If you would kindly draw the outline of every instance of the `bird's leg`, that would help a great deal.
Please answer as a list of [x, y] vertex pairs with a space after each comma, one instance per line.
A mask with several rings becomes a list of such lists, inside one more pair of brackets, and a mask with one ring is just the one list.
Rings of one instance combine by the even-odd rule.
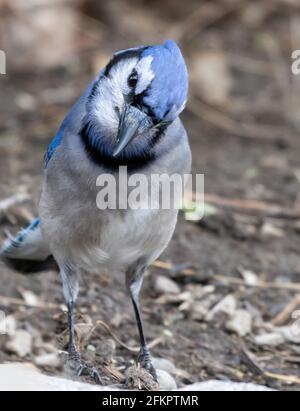
[[101, 379], [99, 374], [96, 368], [88, 365], [84, 363], [81, 359], [80, 353], [77, 348], [76, 344], [74, 324], [74, 302], [72, 301], [68, 303], [68, 319], [69, 341], [69, 345], [68, 350], [69, 356], [68, 361], [71, 369], [75, 371], [79, 377], [80, 376], [86, 374], [91, 376], [96, 383], [101, 384]]
[[157, 382], [157, 376], [156, 371], [153, 365], [151, 359], [151, 355], [147, 343], [144, 331], [144, 328], [141, 314], [139, 298], [141, 288], [143, 280], [143, 276], [146, 268], [138, 269], [134, 271], [128, 271], [127, 276], [127, 285], [133, 305], [137, 323], [139, 333], [141, 349], [138, 358], [138, 363], [145, 369], [150, 372], [150, 373]]
[[74, 305], [75, 305], [73, 301], [69, 301], [71, 302], [68, 302], [68, 321], [69, 341], [69, 348], [68, 346], [69, 360], [72, 361], [77, 362], [81, 362], [81, 356], [77, 348], [76, 343], [75, 337], [74, 318]]
[[149, 372], [154, 378], [157, 382], [157, 376], [156, 371], [153, 365], [151, 360], [151, 356], [147, 343], [144, 332], [144, 328], [142, 320], [141, 315], [139, 304], [139, 302], [135, 300], [137, 299], [132, 298], [133, 305], [136, 317], [139, 332], [140, 338], [141, 349], [138, 358], [138, 363]]
[[79, 286], [78, 276], [77, 276], [76, 272], [67, 267], [61, 273], [63, 284], [64, 295], [67, 303], [68, 309], [68, 322], [69, 342], [68, 353], [69, 355], [68, 360], [68, 364], [71, 370], [75, 372], [78, 376], [85, 375], [85, 374], [90, 375], [97, 384], [101, 384], [101, 379], [99, 374], [96, 368], [92, 366], [86, 364], [82, 361], [81, 356], [77, 348], [76, 343], [74, 321], [74, 308], [76, 299], [78, 294]]

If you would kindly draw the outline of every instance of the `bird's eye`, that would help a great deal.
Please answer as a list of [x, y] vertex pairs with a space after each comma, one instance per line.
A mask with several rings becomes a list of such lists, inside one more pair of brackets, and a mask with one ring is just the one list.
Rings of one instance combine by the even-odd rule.
[[134, 69], [130, 76], [129, 75], [128, 82], [128, 86], [132, 89], [134, 89], [136, 87], [138, 80], [138, 74], [136, 70]]

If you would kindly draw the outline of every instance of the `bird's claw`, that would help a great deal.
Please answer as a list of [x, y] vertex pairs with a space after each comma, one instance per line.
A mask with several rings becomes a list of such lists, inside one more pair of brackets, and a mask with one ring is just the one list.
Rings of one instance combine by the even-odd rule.
[[100, 375], [98, 371], [95, 367], [82, 362], [81, 362], [78, 367], [77, 370], [77, 376], [79, 377], [83, 375], [87, 375], [91, 377], [97, 385], [98, 384], [103, 384]]
[[86, 363], [81, 360], [81, 358], [80, 354], [76, 351], [69, 353], [69, 357], [67, 363], [69, 368], [75, 375], [79, 377], [84, 376], [88, 376], [92, 378], [96, 384], [100, 385], [103, 384], [102, 380], [98, 371], [95, 367]]
[[146, 351], [142, 350], [140, 353], [138, 358], [138, 362], [142, 368], [143, 368], [152, 375], [152, 376], [157, 383], [158, 380], [156, 370], [153, 365], [151, 360], [151, 356], [149, 352], [150, 351]]
[[149, 362], [148, 362], [142, 366], [144, 369], [150, 373], [155, 381], [158, 382], [158, 378], [157, 375], [156, 370], [153, 365], [151, 361]]

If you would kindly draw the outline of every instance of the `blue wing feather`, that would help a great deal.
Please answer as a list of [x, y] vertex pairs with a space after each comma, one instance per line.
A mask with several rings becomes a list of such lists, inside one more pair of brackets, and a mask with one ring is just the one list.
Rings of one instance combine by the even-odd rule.
[[57, 148], [60, 144], [62, 140], [65, 128], [66, 128], [66, 119], [65, 119], [56, 135], [48, 147], [46, 154], [45, 152], [44, 160], [44, 164], [45, 168], [46, 168], [49, 162]]
[[45, 168], [46, 168], [53, 155], [61, 143], [66, 130], [70, 122], [72, 123], [78, 106], [84, 109], [85, 107], [85, 103], [93, 88], [95, 83], [99, 78], [102, 74], [103, 70], [102, 69], [97, 77], [87, 88], [83, 94], [74, 105], [68, 113], [61, 125], [56, 135], [48, 147], [47, 151], [44, 157], [44, 164]]
[[10, 252], [12, 248], [20, 248], [22, 245], [28, 234], [33, 232], [40, 226], [40, 222], [39, 218], [37, 218], [33, 220], [29, 226], [19, 232], [15, 238], [8, 240], [4, 246], [0, 251], [0, 255], [4, 255]]

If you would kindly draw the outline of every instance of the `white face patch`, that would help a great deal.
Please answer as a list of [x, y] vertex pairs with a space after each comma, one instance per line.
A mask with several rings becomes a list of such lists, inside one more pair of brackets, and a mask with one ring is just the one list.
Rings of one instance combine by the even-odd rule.
[[136, 89], [136, 95], [140, 94], [147, 89], [150, 85], [155, 76], [151, 68], [151, 64], [153, 60], [153, 56], [148, 56], [143, 58], [142, 58], [135, 67], [138, 74], [138, 81]]
[[111, 68], [108, 77], [102, 76], [100, 75], [99, 81], [91, 109], [91, 114], [100, 125], [103, 132], [108, 138], [115, 137], [119, 127], [119, 116], [118, 111], [121, 112], [125, 103], [124, 97], [129, 94], [131, 90], [128, 84], [128, 79], [135, 68], [138, 74], [138, 82], [135, 91], [136, 95], [140, 94], [148, 88], [154, 78], [154, 74], [151, 68], [151, 64], [153, 60], [153, 56], [146, 56], [139, 61], [137, 57], [121, 60]]
[[107, 136], [113, 136], [117, 133], [119, 125], [119, 117], [116, 108], [120, 110], [124, 107], [124, 96], [128, 94], [130, 91], [128, 84], [128, 78], [137, 64], [138, 60], [137, 58], [132, 58], [121, 61], [110, 69], [109, 77], [102, 77], [99, 82], [96, 95], [93, 100], [92, 110], [91, 114], [98, 120], [101, 125], [102, 129]]

